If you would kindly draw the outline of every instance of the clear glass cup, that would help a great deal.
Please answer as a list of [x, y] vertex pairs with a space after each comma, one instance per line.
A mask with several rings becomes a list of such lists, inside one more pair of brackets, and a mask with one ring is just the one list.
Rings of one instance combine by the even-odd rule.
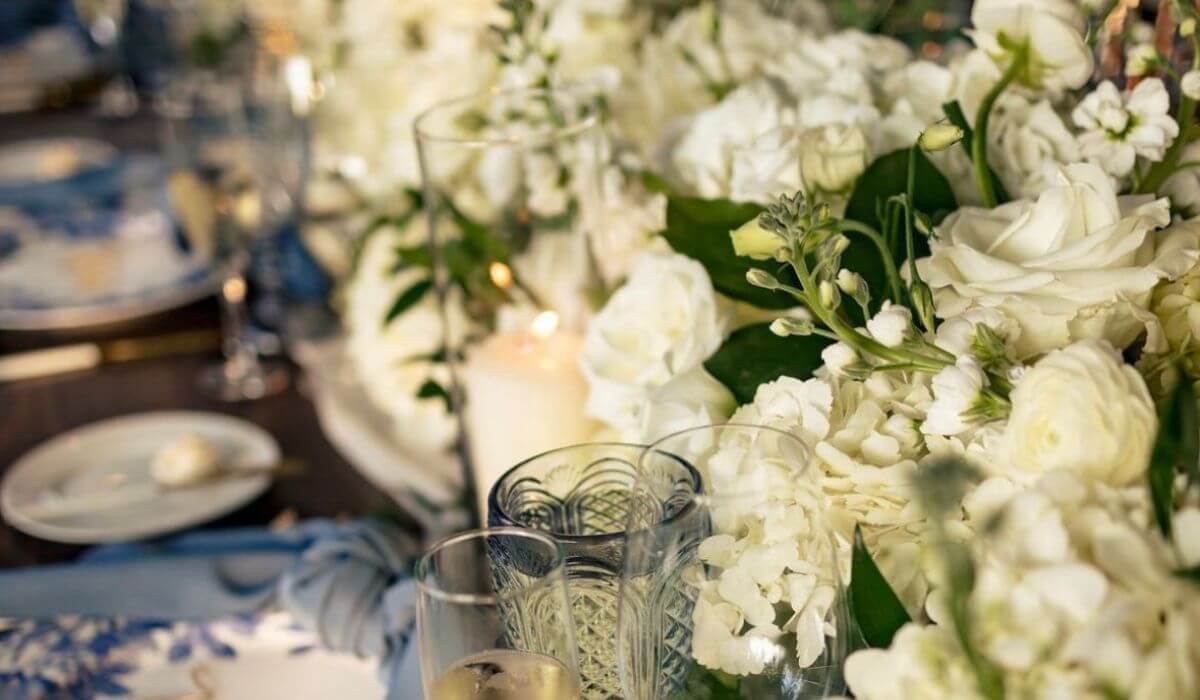
[[[760, 426], [728, 424], [687, 430], [658, 440], [643, 453], [628, 523], [618, 624], [618, 652], [624, 695], [631, 700], [662, 700], [680, 697], [713, 697], [764, 700], [832, 697], [844, 692], [840, 669], [847, 652], [849, 621], [843, 583], [845, 578], [825, 516], [819, 472], [809, 467], [811, 454], [803, 442], [791, 434]], [[690, 517], [663, 522], [656, 510], [663, 486], [658, 474], [680, 463], [699, 471], [702, 486], [692, 496]]]
[[247, 305], [249, 290], [246, 274], [253, 248], [276, 229], [290, 204], [282, 174], [288, 170], [280, 143], [287, 133], [279, 131], [280, 105], [250, 98], [244, 82], [228, 82], [216, 74], [196, 72], [170, 85], [157, 102], [162, 122], [164, 159], [169, 170], [168, 192], [174, 214], [192, 250], [211, 259], [223, 279], [218, 292], [224, 341], [224, 362], [202, 372], [198, 386], [208, 395], [224, 401], [254, 400], [286, 388], [290, 374], [282, 363], [263, 361], [251, 336]]
[[[511, 469], [496, 483], [489, 496], [488, 524], [495, 526], [522, 526], [548, 532], [561, 544], [566, 557], [566, 572], [579, 651], [579, 660], [584, 699], [603, 700], [623, 698], [617, 663], [617, 615], [626, 526], [634, 504], [650, 509], [656, 522], [676, 526], [693, 512], [693, 497], [699, 486], [699, 475], [684, 462], [653, 464], [654, 475], [638, 475], [638, 462], [646, 446], [615, 443], [591, 443], [562, 448], [529, 459]], [[637, 484], [644, 486], [636, 501], [632, 498]], [[653, 499], [647, 487], [654, 484]]]
[[579, 681], [574, 632], [568, 607], [564, 552], [554, 540], [542, 533], [522, 528], [495, 528], [464, 532], [439, 541], [419, 561], [414, 572], [418, 590], [417, 626], [423, 686], [427, 700], [571, 700], [579, 698]]
[[593, 92], [583, 87], [488, 92], [441, 103], [421, 115], [415, 123], [432, 257], [422, 248], [397, 255], [400, 274], [407, 275], [403, 294], [438, 293], [445, 321], [441, 354], [449, 364], [451, 386], [446, 387], [460, 421], [464, 479], [482, 513], [489, 488], [509, 467], [533, 454], [591, 439], [597, 426], [584, 413], [587, 385], [577, 366], [585, 327], [604, 291], [593, 249], [594, 237], [603, 233], [599, 173], [604, 144], [599, 108]]

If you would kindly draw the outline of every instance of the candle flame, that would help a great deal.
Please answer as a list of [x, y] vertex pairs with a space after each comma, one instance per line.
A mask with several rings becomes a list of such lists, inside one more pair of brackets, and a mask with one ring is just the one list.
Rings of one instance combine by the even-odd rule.
[[512, 284], [513, 278], [511, 267], [499, 261], [493, 262], [489, 266], [489, 276], [494, 285], [500, 289], [506, 289]]
[[559, 324], [559, 319], [558, 314], [553, 311], [543, 311], [536, 316], [531, 324], [531, 331], [533, 335], [539, 339], [545, 339], [552, 335], [557, 329]]

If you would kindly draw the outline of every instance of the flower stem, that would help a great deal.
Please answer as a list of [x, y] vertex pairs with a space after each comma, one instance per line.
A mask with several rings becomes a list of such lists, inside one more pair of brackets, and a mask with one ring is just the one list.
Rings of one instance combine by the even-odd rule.
[[1000, 79], [988, 92], [981, 103], [977, 114], [971, 150], [975, 180], [985, 206], [993, 209], [998, 204], [996, 193], [991, 178], [987, 160], [987, 134], [990, 115], [998, 98], [1012, 83], [1028, 61], [1028, 49], [1021, 49], [1014, 54], [1012, 62]]
[[865, 236], [871, 240], [877, 248], [884, 263], [884, 268], [889, 287], [889, 297], [895, 303], [902, 303], [903, 293], [897, 267], [889, 245], [880, 233], [872, 227], [862, 223], [848, 219], [840, 221], [836, 225], [837, 230], [844, 233], [857, 233]]

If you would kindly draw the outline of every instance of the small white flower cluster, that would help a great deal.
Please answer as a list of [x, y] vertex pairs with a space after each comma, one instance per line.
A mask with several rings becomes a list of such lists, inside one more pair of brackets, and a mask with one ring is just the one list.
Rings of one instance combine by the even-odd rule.
[[[983, 533], [975, 541], [976, 583], [968, 604], [971, 617], [971, 644], [1002, 676], [1007, 697], [1072, 697], [1185, 698], [1200, 694], [1200, 664], [1200, 599], [1193, 583], [1173, 574], [1174, 568], [1194, 566], [1200, 559], [1200, 510], [1186, 507], [1175, 516], [1177, 539], [1174, 549], [1151, 532], [1145, 508], [1130, 507], [1134, 503], [1147, 504], [1142, 488], [1122, 490], [1054, 470], [1026, 490], [1000, 477], [981, 483], [964, 501], [969, 523]], [[849, 658], [845, 672], [852, 691], [862, 700], [885, 700], [922, 697], [984, 697], [976, 692], [976, 678], [952, 629], [945, 601], [937, 588], [925, 607], [935, 626], [911, 624], [900, 630], [889, 649], [860, 651]]]

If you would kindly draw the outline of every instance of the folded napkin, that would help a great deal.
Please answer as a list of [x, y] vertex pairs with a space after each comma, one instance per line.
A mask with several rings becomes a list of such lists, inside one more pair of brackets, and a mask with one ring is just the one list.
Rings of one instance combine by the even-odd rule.
[[379, 658], [389, 700], [407, 700], [421, 697], [415, 649], [409, 644], [415, 620], [415, 588], [407, 572], [418, 549], [416, 541], [390, 524], [375, 520], [336, 523], [322, 520], [309, 522], [280, 534], [257, 528], [192, 533], [159, 543], [113, 545], [92, 550], [75, 563], [0, 572], [0, 618], [41, 618], [76, 615], [155, 620], [202, 620], [260, 611], [278, 605], [319, 636], [325, 645], [336, 651]]

